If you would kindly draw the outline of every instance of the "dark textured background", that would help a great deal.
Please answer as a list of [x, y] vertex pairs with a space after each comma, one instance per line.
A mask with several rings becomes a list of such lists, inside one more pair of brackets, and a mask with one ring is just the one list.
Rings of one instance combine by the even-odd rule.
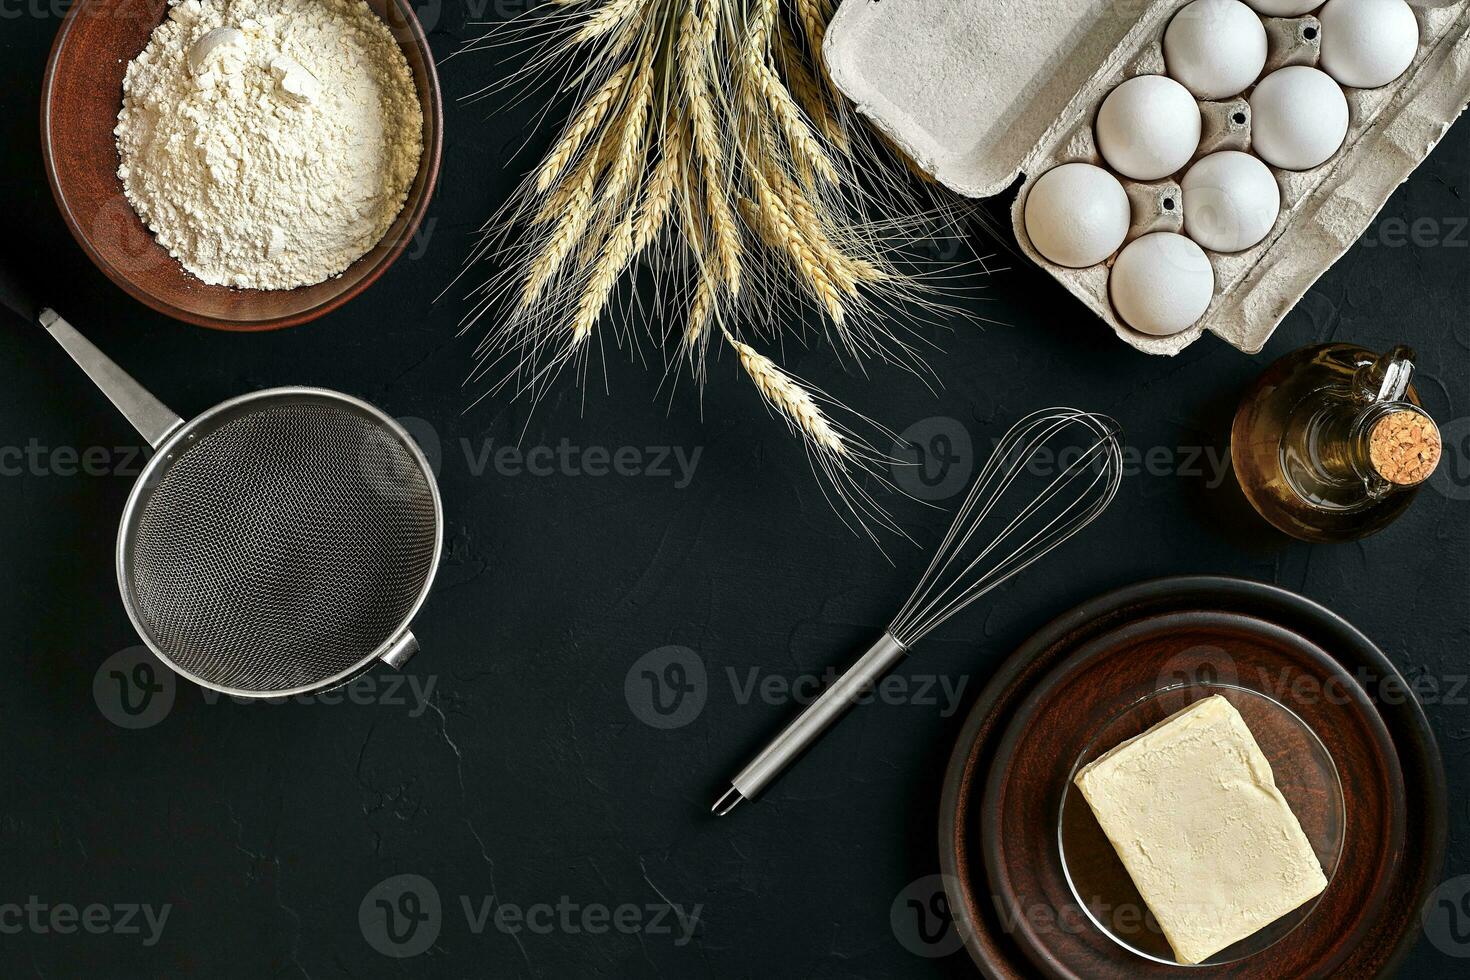
[[[1469, 250], [1470, 128], [1456, 126], [1357, 244], [1291, 313], [1262, 356], [1247, 357], [1209, 336], [1171, 360], [1129, 350], [1043, 273], [999, 252], [987, 288], [964, 303], [993, 322], [940, 335], [937, 396], [882, 368], [867, 381], [844, 375], [828, 350], [792, 351], [790, 365], [896, 429], [944, 415], [984, 442], [1025, 411], [1059, 401], [1111, 412], [1124, 422], [1131, 445], [1182, 462], [1197, 446], [1220, 450], [1235, 398], [1274, 355], [1330, 338], [1418, 347], [1421, 392], [1452, 440], [1443, 476], [1392, 529], [1359, 544], [1313, 548], [1268, 535], [1209, 474], [1135, 475], [1086, 539], [996, 594], [929, 642], [904, 671], [967, 684], [958, 704], [876, 704], [862, 708], [761, 802], [720, 823], [705, 816], [711, 796], [792, 705], [742, 696], [726, 671], [789, 680], [845, 661], [881, 627], [924, 561], [916, 549], [894, 548], [896, 568], [847, 531], [819, 495], [800, 452], [726, 359], [714, 367], [702, 408], [687, 384], [669, 402], [639, 363], [611, 352], [606, 391], [559, 392], [531, 418], [521, 446], [674, 447], [700, 454], [694, 478], [475, 473], [464, 450], [515, 443], [525, 409], [492, 400], [465, 414], [470, 343], [455, 337], [460, 300], [433, 302], [465, 254], [470, 234], [528, 164], [509, 158], [524, 137], [524, 112], [494, 117], [485, 103], [449, 107], [444, 169], [425, 251], [397, 265], [360, 300], [311, 326], [267, 335], [224, 335], [172, 322], [130, 300], [90, 266], [62, 226], [42, 173], [36, 121], [41, 72], [61, 12], [46, 0], [0, 0], [0, 158], [6, 231], [45, 261], [39, 285], [57, 308], [183, 415], [255, 387], [294, 383], [336, 387], [378, 403], [440, 449], [448, 521], [446, 557], [437, 589], [417, 624], [425, 649], [408, 672], [433, 693], [426, 705], [374, 674], [365, 704], [236, 705], [177, 684], [169, 712], [147, 728], [123, 729], [107, 659], [137, 643], [116, 595], [111, 545], [128, 475], [65, 476], [55, 447], [95, 448], [119, 470], [136, 435], [40, 331], [0, 331], [0, 447], [45, 446], [45, 467], [0, 478], [0, 595], [8, 639], [0, 698], [0, 902], [171, 904], [163, 936], [0, 933], [0, 976], [512, 976], [926, 976], [967, 974], [964, 956], [920, 958], [890, 926], [890, 907], [905, 888], [937, 870], [935, 827], [940, 775], [966, 706], [1005, 654], [1046, 619], [1103, 590], [1167, 573], [1219, 572], [1275, 582], [1334, 607], [1377, 641], [1404, 671], [1444, 680], [1466, 674], [1470, 575]], [[357, 914], [370, 888], [399, 873], [431, 880], [446, 909], [437, 943], [414, 959], [388, 959], [369, 946]], [[708, 668], [707, 704], [681, 728], [646, 725], [635, 661], [668, 645], [691, 648]], [[641, 932], [471, 930], [460, 897], [518, 908], [640, 906]], [[1461, 702], [1428, 705], [1451, 778], [1449, 878], [1470, 871], [1470, 713]], [[474, 32], [459, 4], [433, 2], [426, 18], [441, 57]], [[469, 93], [496, 73], [490, 56], [444, 64], [445, 95]], [[702, 906], [692, 941], [661, 931], [642, 905]], [[897, 497], [889, 506], [920, 540], [933, 540], [946, 516]], [[1437, 978], [1462, 964], [1421, 941], [1404, 975]], [[1419, 220], [1417, 243], [1398, 233]]]

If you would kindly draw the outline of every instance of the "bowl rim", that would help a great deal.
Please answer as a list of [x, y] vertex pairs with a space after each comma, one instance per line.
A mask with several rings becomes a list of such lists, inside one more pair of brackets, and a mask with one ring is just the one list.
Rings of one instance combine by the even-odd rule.
[[59, 56], [84, 9], [91, 7], [96, 0], [78, 0], [69, 7], [49, 51], [41, 89], [40, 108], [40, 138], [44, 169], [54, 200], [70, 232], [92, 263], [120, 288], [147, 307], [178, 320], [206, 328], [232, 332], [263, 332], [301, 325], [340, 308], [372, 285], [396, 262], [419, 231], [436, 190], [442, 161], [444, 117], [442, 96], [435, 58], [419, 18], [408, 0], [383, 0], [394, 7], [402, 18], [406, 36], [396, 38], [401, 47], [410, 42], [420, 52], [425, 69], [428, 104], [421, 106], [427, 138], [420, 165], [425, 181], [422, 194], [409, 212], [405, 227], [370, 271], [348, 288], [315, 306], [295, 313], [261, 320], [241, 321], [201, 314], [179, 307], [138, 286], [131, 277], [104, 258], [87, 238], [58, 181], [52, 138], [52, 103]]

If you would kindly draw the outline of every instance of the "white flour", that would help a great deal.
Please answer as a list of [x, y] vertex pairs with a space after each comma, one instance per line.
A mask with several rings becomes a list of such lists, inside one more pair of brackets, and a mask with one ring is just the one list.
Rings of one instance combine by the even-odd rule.
[[172, 10], [125, 73], [123, 106], [115, 132], [121, 161], [119, 171], [128, 199], [162, 244], [192, 273], [206, 283], [264, 289], [286, 289], [319, 282], [339, 273], [378, 243], [398, 214], [415, 177], [422, 151], [422, 113], [407, 62], [385, 24], [360, 0], [171, 0]]

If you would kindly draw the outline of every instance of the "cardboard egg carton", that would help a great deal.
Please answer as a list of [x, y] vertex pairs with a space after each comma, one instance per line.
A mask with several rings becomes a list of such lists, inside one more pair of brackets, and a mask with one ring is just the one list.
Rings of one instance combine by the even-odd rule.
[[[1201, 319], [1180, 334], [1158, 338], [1131, 329], [1114, 313], [1108, 296], [1108, 262], [1084, 269], [1065, 268], [1045, 260], [1030, 243], [1023, 220], [1026, 197], [1035, 180], [1057, 164], [1076, 161], [1106, 166], [1096, 150], [1092, 123], [1105, 96], [1125, 79], [1141, 74], [1166, 74], [1161, 42], [1165, 27], [1187, 0], [844, 0], [827, 32], [823, 56], [835, 83], [868, 119], [928, 174], [959, 194], [976, 198], [996, 195], [1026, 175], [1011, 211], [1019, 246], [1133, 346], [1148, 353], [1174, 355], [1209, 330], [1248, 354], [1259, 351], [1288, 311], [1364, 231], [1398, 184], [1422, 161], [1470, 100], [1470, 0], [1409, 0], [1421, 29], [1419, 49], [1407, 72], [1381, 89], [1345, 89], [1351, 119], [1344, 145], [1326, 164], [1298, 173], [1272, 168], [1281, 191], [1282, 209], [1272, 232], [1254, 248], [1231, 254], [1206, 251], [1214, 268], [1217, 294]], [[1148, 231], [1181, 229], [1180, 175], [1146, 184], [1121, 178], [1134, 209], [1130, 239]], [[1266, 20], [1269, 45], [1267, 72], [1288, 64], [1316, 65], [1321, 25], [1310, 16]], [[1205, 104], [1200, 155], [1220, 149], [1249, 149], [1249, 107], [1243, 97]]]

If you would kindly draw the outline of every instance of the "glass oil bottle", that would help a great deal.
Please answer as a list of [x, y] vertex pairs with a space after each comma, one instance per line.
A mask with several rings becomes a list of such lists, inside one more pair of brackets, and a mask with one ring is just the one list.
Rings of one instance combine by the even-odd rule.
[[1381, 355], [1352, 344], [1334, 343], [1300, 349], [1274, 362], [1243, 397], [1232, 426], [1231, 451], [1234, 471], [1247, 499], [1262, 516], [1283, 532], [1300, 539], [1317, 542], [1347, 541], [1379, 531], [1403, 512], [1440, 459], [1440, 431], [1421, 405], [1412, 383], [1414, 352], [1401, 346]]

